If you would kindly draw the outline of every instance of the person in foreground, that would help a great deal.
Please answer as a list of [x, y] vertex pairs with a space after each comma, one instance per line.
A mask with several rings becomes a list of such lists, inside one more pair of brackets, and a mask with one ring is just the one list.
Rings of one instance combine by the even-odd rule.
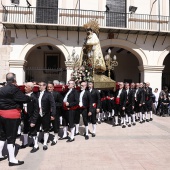
[[24, 161], [20, 161], [16, 159], [15, 154], [15, 144], [17, 133], [18, 127], [20, 123], [21, 109], [23, 103], [27, 103], [31, 101], [30, 97], [23, 94], [17, 86], [16, 83], [16, 77], [14, 73], [7, 73], [6, 77], [7, 85], [1, 88], [0, 91], [0, 161], [7, 159], [7, 155], [3, 156], [2, 153], [3, 148], [6, 140], [7, 140], [7, 148], [9, 155], [9, 166], [13, 166], [20, 165], [24, 164]]

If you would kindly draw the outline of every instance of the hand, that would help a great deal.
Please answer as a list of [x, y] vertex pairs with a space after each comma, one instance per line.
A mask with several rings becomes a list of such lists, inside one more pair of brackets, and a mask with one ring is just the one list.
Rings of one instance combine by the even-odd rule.
[[70, 103], [66, 102], [66, 106], [69, 106], [69, 104]]
[[142, 104], [139, 104], [139, 106], [142, 106]]
[[90, 112], [89, 111], [88, 116], [91, 116], [93, 114]]
[[51, 120], [54, 120], [56, 118], [52, 116], [51, 115]]
[[132, 106], [132, 109], [134, 109], [134, 106]]
[[125, 110], [125, 107], [123, 107], [122, 110]]
[[96, 109], [96, 112], [99, 113], [100, 111], [100, 109]]
[[34, 127], [36, 125], [32, 123], [31, 122], [30, 127]]

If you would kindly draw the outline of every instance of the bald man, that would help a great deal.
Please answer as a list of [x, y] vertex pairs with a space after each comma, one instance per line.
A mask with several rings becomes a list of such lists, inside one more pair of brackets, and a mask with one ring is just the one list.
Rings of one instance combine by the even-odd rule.
[[31, 102], [27, 103], [24, 104], [23, 107], [24, 126], [24, 131], [23, 129], [24, 135], [23, 133], [24, 138], [23, 143], [20, 148], [24, 148], [28, 146], [28, 133], [31, 136], [33, 136], [34, 142], [34, 146], [30, 153], [33, 153], [40, 149], [39, 148], [37, 144], [38, 141], [36, 129], [35, 130], [37, 120], [39, 115], [39, 109], [38, 100], [36, 96], [33, 92], [33, 90], [34, 84], [31, 82], [29, 82], [25, 84], [25, 91], [26, 95], [31, 97]]
[[18, 127], [20, 123], [21, 113], [21, 106], [23, 103], [27, 103], [31, 101], [31, 98], [22, 93], [16, 84], [16, 75], [13, 73], [8, 73], [6, 76], [7, 85], [1, 88], [0, 93], [0, 161], [1, 161], [7, 158], [7, 155], [3, 156], [2, 153], [3, 148], [6, 140], [7, 142], [7, 147], [9, 155], [9, 166], [14, 166], [21, 165], [25, 162], [24, 161], [20, 161], [16, 159], [15, 154], [15, 144], [17, 133]]

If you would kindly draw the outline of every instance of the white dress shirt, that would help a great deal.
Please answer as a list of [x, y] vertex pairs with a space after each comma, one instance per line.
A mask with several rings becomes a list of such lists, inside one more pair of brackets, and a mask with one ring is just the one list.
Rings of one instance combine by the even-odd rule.
[[83, 105], [82, 99], [85, 92], [85, 90], [84, 90], [82, 91], [81, 91], [79, 99], [79, 106], [82, 107]]
[[63, 100], [63, 102], [67, 102], [68, 95], [71, 93], [72, 89], [70, 89], [65, 96]]
[[120, 98], [120, 95], [122, 91], [122, 89], [120, 89], [118, 93], [117, 97]]
[[[27, 113], [27, 103], [24, 103], [23, 106], [25, 112]], [[32, 96], [30, 95], [34, 92], [32, 92], [25, 94], [28, 96]]]
[[44, 91], [40, 92], [40, 95], [38, 100], [39, 102], [39, 113], [41, 117], [43, 116], [42, 111], [41, 100], [44, 93]]

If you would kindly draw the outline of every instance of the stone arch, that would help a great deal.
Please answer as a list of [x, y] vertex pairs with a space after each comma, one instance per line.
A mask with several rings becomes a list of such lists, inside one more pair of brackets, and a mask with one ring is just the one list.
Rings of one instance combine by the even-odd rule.
[[164, 60], [169, 53], [170, 51], [170, 46], [169, 46], [166, 48], [165, 49], [161, 54], [158, 59], [158, 63], [157, 64], [158, 66], [162, 66], [164, 61]]
[[137, 45], [132, 43], [128, 41], [117, 39], [105, 39], [107, 40], [103, 40], [102, 39], [101, 44], [102, 49], [103, 47], [114, 46], [126, 49], [127, 50], [134, 54], [137, 58], [141, 67], [143, 65], [148, 65], [148, 61], [146, 56], [142, 49], [138, 46]]
[[67, 58], [69, 54], [69, 53], [66, 47], [62, 42], [57, 39], [50, 37], [38, 37], [36, 38], [35, 38], [31, 40], [25, 45], [20, 54], [19, 59], [23, 60], [27, 60], [26, 59], [31, 51], [33, 49], [40, 45], [51, 45], [58, 48], [59, 49], [60, 49], [65, 57], [66, 60]]

